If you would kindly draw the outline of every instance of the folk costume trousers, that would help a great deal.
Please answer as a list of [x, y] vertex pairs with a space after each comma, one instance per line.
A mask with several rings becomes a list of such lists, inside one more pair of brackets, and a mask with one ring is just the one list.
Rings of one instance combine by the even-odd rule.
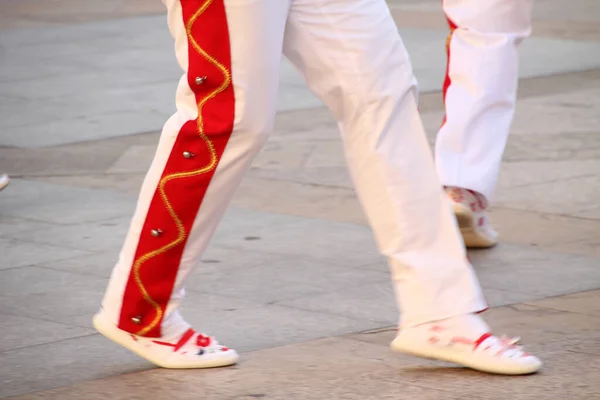
[[184, 73], [177, 88], [175, 113], [166, 123], [152, 164], [143, 184], [134, 216], [104, 299], [102, 312], [122, 330], [148, 337], [161, 337], [169, 327], [182, 323], [178, 310], [188, 275], [195, 269], [244, 174], [273, 129], [281, 59], [284, 54], [302, 73], [312, 91], [324, 102], [337, 119], [351, 175], [380, 250], [389, 261], [401, 315], [401, 326], [410, 326], [485, 309], [486, 305], [467, 257], [453, 216], [443, 193], [417, 109], [417, 88], [410, 61], [384, 0], [165, 0], [170, 30], [175, 41], [175, 54]]

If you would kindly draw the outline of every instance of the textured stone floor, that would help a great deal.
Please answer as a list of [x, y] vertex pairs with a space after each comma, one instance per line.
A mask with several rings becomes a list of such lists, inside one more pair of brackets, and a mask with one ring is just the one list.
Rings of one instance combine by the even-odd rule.
[[[279, 110], [275, 131], [237, 193], [232, 206], [191, 281], [184, 309], [187, 319], [243, 353], [242, 363], [234, 368], [206, 371], [162, 371], [102, 338], [91, 328], [91, 316], [96, 310], [134, 207], [136, 194], [155, 147], [160, 127], [173, 108], [173, 92], [178, 76], [159, 0], [52, 0], [4, 0], [0, 4], [0, 169], [13, 175], [11, 186], [0, 194], [0, 397], [19, 399], [356, 399], [543, 399], [600, 400], [600, 128], [600, 4], [595, 0], [537, 0], [534, 36], [524, 47], [518, 108], [491, 216], [503, 239], [497, 248], [470, 254], [492, 308], [485, 316], [498, 333], [518, 334], [547, 364], [542, 374], [519, 378], [494, 377], [435, 362], [392, 354], [388, 349], [397, 315], [387, 267], [377, 252], [347, 175], [335, 122], [287, 63], [283, 62]], [[431, 142], [443, 115], [439, 90], [443, 72], [445, 22], [437, 0], [395, 0], [389, 2], [415, 64], [415, 69], [423, 90], [420, 107]]]

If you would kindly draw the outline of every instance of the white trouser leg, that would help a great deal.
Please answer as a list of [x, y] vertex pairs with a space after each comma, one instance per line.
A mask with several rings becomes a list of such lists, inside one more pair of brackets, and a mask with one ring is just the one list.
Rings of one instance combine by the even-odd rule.
[[384, 0], [293, 0], [284, 45], [284, 54], [302, 71], [312, 89], [335, 114], [339, 122], [348, 162], [360, 199], [374, 232], [380, 250], [389, 260], [398, 297], [403, 328], [484, 309], [486, 305], [471, 267], [466, 258], [464, 247], [435, 170], [432, 157], [417, 110], [415, 81], [409, 59]]
[[448, 69], [444, 87], [444, 93], [446, 113], [445, 121], [439, 131], [436, 142], [436, 161], [438, 173], [444, 185], [461, 187], [483, 193], [488, 199], [492, 196], [497, 180], [502, 157], [513, 118], [518, 82], [519, 55], [518, 50], [519, 44], [530, 35], [533, 0], [444, 0], [443, 5], [451, 30], [448, 45]]
[[177, 111], [165, 125], [155, 157], [143, 184], [135, 213], [117, 264], [113, 272], [103, 303], [104, 316], [126, 331], [149, 337], [158, 337], [171, 328], [181, 330], [184, 324], [176, 311], [186, 278], [196, 266], [245, 171], [272, 129], [276, 105], [278, 79], [285, 25], [289, 8], [289, 0], [193, 0], [189, 1], [165, 0], [168, 10], [169, 27], [174, 38], [176, 55], [180, 65], [185, 72], [177, 88]]

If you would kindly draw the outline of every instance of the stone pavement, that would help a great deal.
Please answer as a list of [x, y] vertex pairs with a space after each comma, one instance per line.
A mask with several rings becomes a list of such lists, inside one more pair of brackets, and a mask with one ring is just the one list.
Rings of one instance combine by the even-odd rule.
[[[486, 316], [496, 331], [518, 334], [547, 364], [542, 374], [519, 378], [487, 376], [445, 364], [392, 354], [387, 348], [397, 316], [387, 268], [376, 250], [347, 175], [334, 121], [286, 62], [282, 63], [280, 102], [276, 130], [237, 193], [232, 206], [189, 286], [184, 312], [189, 321], [243, 352], [240, 366], [212, 371], [162, 371], [102, 338], [91, 328], [90, 317], [96, 310], [131, 216], [140, 182], [152, 156], [160, 127], [173, 108], [173, 92], [178, 76], [160, 2], [152, 0], [53, 0], [6, 0], [0, 3], [0, 169], [13, 175], [13, 182], [0, 196], [0, 396], [21, 399], [361, 399], [600, 399], [600, 58], [600, 6], [596, 0], [537, 0], [534, 37], [523, 47], [523, 67], [518, 109], [492, 214], [503, 241], [496, 249], [470, 254], [492, 307]], [[393, 11], [412, 56], [422, 89], [421, 110], [431, 141], [442, 116], [440, 95], [445, 27], [438, 0], [392, 0]]]

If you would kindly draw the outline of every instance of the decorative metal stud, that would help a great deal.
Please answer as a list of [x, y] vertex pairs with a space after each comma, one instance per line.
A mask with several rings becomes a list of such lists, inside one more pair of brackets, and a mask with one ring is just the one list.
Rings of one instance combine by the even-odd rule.
[[196, 155], [193, 153], [188, 151], [184, 151], [183, 153], [183, 157], [187, 159], [194, 157]]
[[196, 85], [200, 85], [204, 83], [206, 81], [207, 77], [206, 76], [202, 76], [200, 77], [196, 77], [195, 80]]
[[164, 232], [160, 229], [154, 229], [152, 230], [151, 231], [151, 235], [155, 237], [158, 237]]
[[136, 316], [131, 318], [132, 322], [139, 325], [140, 323], [141, 325], [142, 320], [141, 316]]

